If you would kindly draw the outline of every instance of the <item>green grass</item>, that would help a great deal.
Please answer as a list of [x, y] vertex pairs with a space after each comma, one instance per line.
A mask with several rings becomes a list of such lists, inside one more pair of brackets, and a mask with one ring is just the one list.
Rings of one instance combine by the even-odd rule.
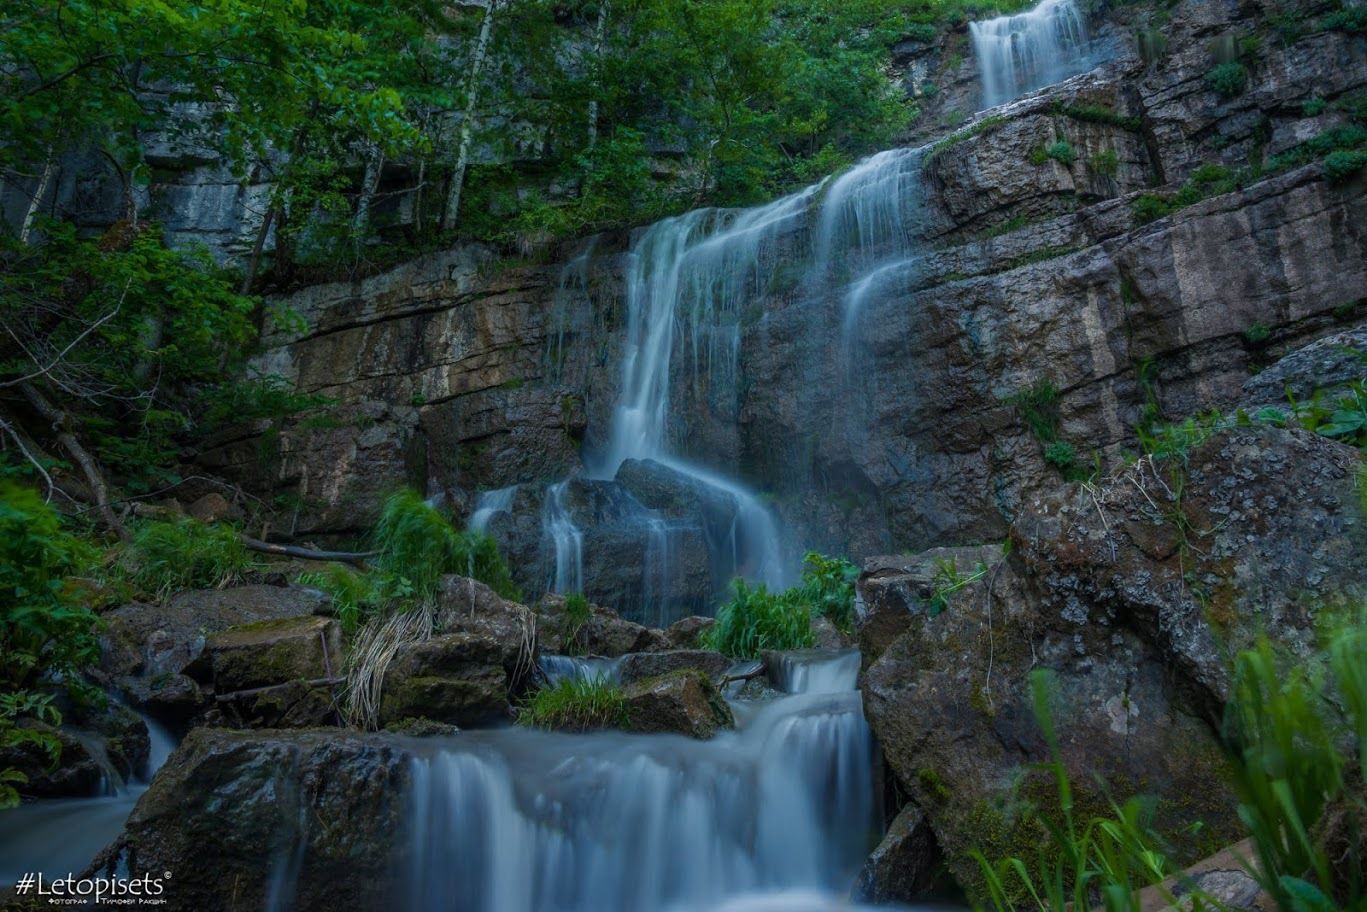
[[147, 596], [162, 598], [176, 590], [221, 588], [240, 580], [256, 564], [231, 526], [205, 523], [189, 518], [172, 521], [143, 521], [134, 530], [132, 539], [118, 559], [117, 574]]
[[619, 686], [603, 678], [565, 679], [553, 686], [540, 689], [517, 710], [517, 721], [522, 725], [559, 730], [584, 731], [625, 726], [629, 718], [624, 694]]
[[344, 628], [353, 630], [371, 617], [432, 599], [443, 576], [453, 574], [474, 578], [488, 585], [503, 598], [520, 599], [519, 591], [492, 537], [455, 528], [448, 518], [414, 491], [402, 491], [388, 498], [367, 540], [376, 553], [363, 572], [336, 563], [302, 577], [300, 581], [329, 593]]
[[950, 148], [977, 136], [985, 134], [995, 130], [1006, 122], [1008, 118], [998, 115], [992, 115], [981, 120], [968, 127], [942, 139], [933, 145], [925, 157], [928, 162]]
[[1208, 87], [1222, 98], [1231, 99], [1243, 93], [1247, 87], [1249, 76], [1247, 68], [1241, 63], [1232, 61], [1215, 65], [1205, 76], [1205, 80]]
[[816, 644], [811, 628], [811, 608], [796, 597], [794, 588], [782, 593], [770, 592], [763, 583], [751, 586], [739, 578], [733, 582], [733, 595], [730, 601], [720, 607], [716, 613], [716, 622], [700, 636], [705, 647], [739, 658], [757, 658], [763, 651], [805, 648]]

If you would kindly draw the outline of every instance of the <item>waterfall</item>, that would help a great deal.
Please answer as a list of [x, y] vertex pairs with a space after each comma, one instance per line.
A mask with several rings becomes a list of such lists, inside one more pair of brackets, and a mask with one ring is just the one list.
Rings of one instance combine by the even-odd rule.
[[1084, 19], [1075, 0], [1044, 0], [1024, 13], [971, 23], [970, 32], [983, 86], [983, 108], [989, 108], [1011, 100], [1029, 91], [1053, 84], [1089, 69], [1093, 65]]
[[548, 582], [548, 590], [557, 593], [570, 593], [581, 592], [583, 588], [583, 533], [571, 518], [566, 500], [568, 481], [563, 481], [548, 488], [543, 509], [543, 533], [550, 538], [554, 552], [554, 566], [553, 577]]
[[767, 670], [774, 687], [786, 693], [799, 694], [835, 693], [855, 689], [861, 663], [861, 653], [856, 649], [835, 652], [819, 649], [785, 651], [773, 657]]
[[460, 908], [472, 912], [560, 912], [572, 909], [623, 912], [708, 909], [750, 894], [807, 895], [812, 908], [821, 908], [811, 896], [845, 892], [869, 848], [869, 834], [878, 828], [873, 746], [856, 690], [791, 696], [766, 704], [743, 729], [704, 742], [673, 735], [632, 735], [610, 732], [584, 736], [522, 730], [474, 731], [431, 745], [414, 759], [408, 803], [407, 901], [413, 911]]
[[517, 484], [506, 487], [481, 492], [476, 501], [475, 509], [472, 513], [467, 525], [470, 531], [482, 533], [486, 533], [490, 523], [496, 515], [511, 512], [513, 500], [518, 488]]

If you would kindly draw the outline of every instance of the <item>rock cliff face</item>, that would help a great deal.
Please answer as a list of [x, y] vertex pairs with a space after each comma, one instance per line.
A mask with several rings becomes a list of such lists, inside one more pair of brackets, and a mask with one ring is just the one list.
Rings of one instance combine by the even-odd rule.
[[[1355, 610], [1367, 588], [1367, 575], [1360, 557], [1367, 545], [1356, 485], [1364, 461], [1356, 449], [1299, 431], [1248, 427], [1216, 436], [1183, 459], [1142, 460], [1089, 488], [1046, 496], [1020, 516], [1011, 529], [1011, 555], [982, 563], [982, 574], [946, 599], [940, 614], [923, 594], [916, 560], [872, 559], [859, 586], [871, 612], [861, 624], [878, 636], [860, 636], [869, 666], [864, 685], [866, 715], [892, 770], [926, 818], [955, 878], [970, 889], [980, 883], [977, 864], [965, 852], [976, 847], [992, 858], [1022, 853], [1034, 825], [1015, 810], [1009, 796], [1022, 793], [1048, 811], [1058, 803], [1050, 782], [1029, 770], [1050, 757], [1031, 703], [1028, 675], [1036, 667], [1053, 670], [1050, 703], [1082, 817], [1139, 793], [1157, 798], [1156, 826], [1173, 838], [1188, 862], [1232, 841], [1238, 830], [1216, 738], [1232, 654], [1268, 634], [1291, 654], [1312, 652], [1316, 625], [1338, 610]], [[1186, 829], [1194, 819], [1206, 825], [1197, 839]]]
[[[800, 545], [861, 555], [999, 539], [1024, 506], [1060, 481], [1017, 405], [1021, 393], [1052, 384], [1058, 435], [1085, 465], [1133, 446], [1133, 428], [1145, 412], [1173, 418], [1244, 402], [1242, 387], [1254, 369], [1321, 336], [1362, 325], [1367, 272], [1363, 180], [1330, 185], [1317, 163], [1259, 171], [1261, 163], [1348, 119], [1367, 81], [1363, 39], [1345, 32], [1273, 29], [1274, 17], [1293, 14], [1312, 24], [1324, 5], [1187, 1], [1161, 12], [1128, 7], [1094, 21], [1118, 57], [1100, 69], [987, 113], [926, 147], [906, 191], [910, 258], [852, 317], [840, 277], [815, 286], [801, 261], [816, 230], [805, 220], [763, 257], [739, 317], [735, 388], [699, 382], [680, 338], [671, 381], [671, 448], [690, 459], [762, 485], [795, 553]], [[341, 402], [332, 418], [230, 432], [205, 448], [205, 463], [298, 504], [291, 533], [316, 537], [356, 532], [388, 489], [407, 483], [444, 494], [458, 512], [472, 513], [478, 491], [519, 485], [513, 510], [492, 527], [529, 592], [545, 588], [554, 556], [539, 524], [547, 484], [573, 474], [603, 445], [620, 382], [628, 238], [601, 237], [547, 265], [512, 264], [477, 246], [436, 253], [364, 282], [318, 286], [283, 300], [306, 318], [302, 334], [275, 337], [261, 367]], [[1203, 164], [1243, 169], [1222, 192], [1149, 221], [1136, 214], [1139, 195], [1209, 178]], [[606, 603], [625, 607], [641, 586], [589, 565], [582, 586]], [[1205, 74], [1230, 52], [1241, 56], [1249, 86], [1232, 99], [1215, 92]], [[940, 46], [905, 53], [905, 66], [939, 74], [955, 54]], [[678, 579], [689, 611], [714, 581]]]

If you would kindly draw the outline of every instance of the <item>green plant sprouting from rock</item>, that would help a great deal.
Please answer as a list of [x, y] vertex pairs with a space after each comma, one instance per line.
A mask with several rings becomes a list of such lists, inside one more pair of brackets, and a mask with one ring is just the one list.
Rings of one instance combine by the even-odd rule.
[[625, 727], [628, 716], [627, 704], [621, 687], [605, 677], [591, 676], [564, 679], [551, 686], [538, 689], [516, 712], [519, 724], [549, 729], [579, 731]]
[[798, 585], [780, 592], [771, 592], [764, 583], [751, 585], [738, 578], [732, 583], [733, 597], [716, 610], [716, 622], [700, 635], [703, 646], [736, 657], [755, 658], [765, 651], [804, 648], [816, 645], [811, 623], [814, 616], [827, 617], [842, 633], [853, 631], [855, 590], [858, 568], [847, 560], [809, 552], [805, 555], [802, 579]]

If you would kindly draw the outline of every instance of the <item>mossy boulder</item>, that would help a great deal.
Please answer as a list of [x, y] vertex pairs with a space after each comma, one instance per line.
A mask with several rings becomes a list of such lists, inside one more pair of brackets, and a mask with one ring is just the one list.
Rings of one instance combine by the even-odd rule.
[[618, 668], [618, 676], [622, 684], [628, 685], [637, 681], [660, 676], [677, 670], [692, 669], [700, 672], [712, 681], [717, 681], [733, 665], [733, 660], [715, 651], [695, 649], [679, 649], [656, 652], [633, 653], [623, 656]]
[[665, 632], [624, 619], [609, 608], [590, 603], [588, 618], [578, 622], [567, 615], [564, 596], [551, 594], [544, 597], [536, 606], [538, 643], [543, 651], [560, 653], [617, 657], [628, 653], [667, 650], [674, 645]]
[[627, 710], [627, 730], [646, 733], [673, 732], [700, 739], [709, 739], [722, 729], [734, 727], [734, 719], [729, 707], [709, 677], [696, 669], [683, 669], [638, 681], [624, 688]]
[[508, 676], [504, 666], [505, 650], [499, 642], [490, 637], [466, 633], [453, 633], [436, 636], [423, 642], [404, 646], [396, 655], [385, 675], [380, 711], [382, 723], [386, 725], [410, 718], [420, 718], [467, 727], [496, 723], [510, 717]]
[[210, 667], [214, 689], [219, 695], [299, 681], [327, 679], [339, 675], [342, 664], [341, 627], [335, 620], [318, 615], [267, 620], [236, 626], [211, 634], [206, 638], [205, 651]]

